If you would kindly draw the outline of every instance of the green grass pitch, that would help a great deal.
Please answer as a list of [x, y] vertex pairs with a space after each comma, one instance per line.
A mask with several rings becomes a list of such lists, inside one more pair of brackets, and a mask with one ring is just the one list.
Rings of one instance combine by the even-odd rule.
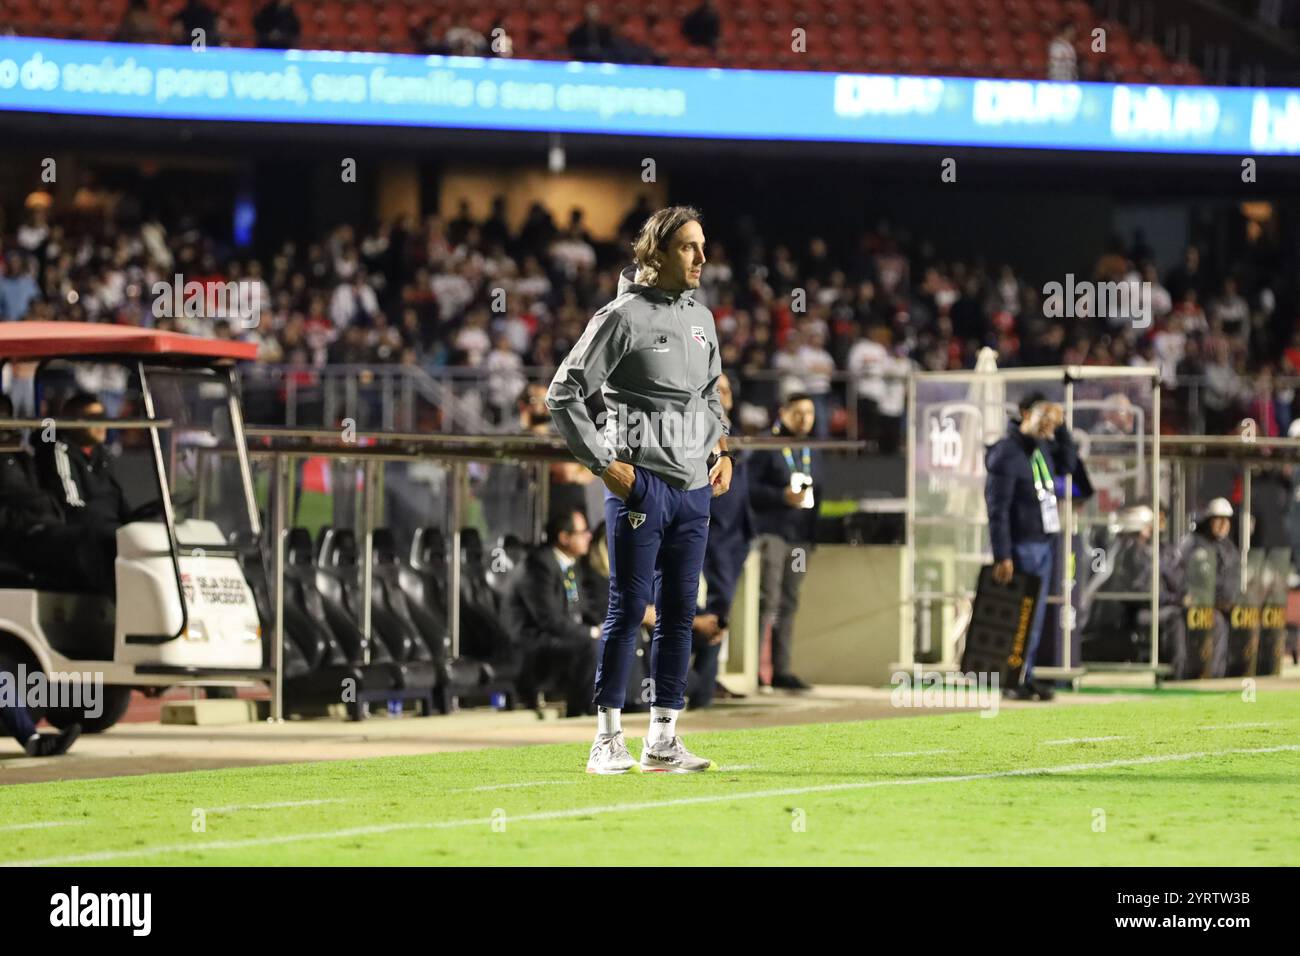
[[[1238, 694], [1155, 695], [1145, 700], [1004, 711], [990, 720], [974, 713], [699, 734], [684, 729], [688, 745], [721, 767], [703, 775], [585, 775], [586, 745], [562, 745], [0, 787], [0, 863], [204, 865], [350, 864], [661, 865], [737, 864], [1062, 865], [1297, 865], [1300, 853], [1300, 693], [1280, 690], [1246, 703]], [[628, 716], [629, 742], [637, 754], [645, 717]]]

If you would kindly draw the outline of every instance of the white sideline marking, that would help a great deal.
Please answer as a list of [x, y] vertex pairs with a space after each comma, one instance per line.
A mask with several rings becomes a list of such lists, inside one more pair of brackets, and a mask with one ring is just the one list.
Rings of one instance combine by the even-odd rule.
[[480, 792], [507, 789], [553, 785], [571, 785], [579, 782], [572, 780], [554, 780], [552, 781], [543, 781], [527, 782], [492, 785], [458, 789], [447, 791], [449, 793]]
[[87, 821], [83, 820], [78, 820], [74, 821], [58, 821], [36, 822], [19, 824], [15, 824], [0, 826], [0, 832], [50, 828], [56, 827], [84, 825]]
[[881, 753], [869, 755], [876, 757], [899, 757], [944, 754], [954, 752], [948, 749], [934, 749], [928, 750]]
[[1042, 745], [1066, 745], [1080, 743], [1086, 743], [1110, 741], [1128, 739], [1124, 736], [1101, 736], [1095, 737], [1069, 738], [1054, 740], [1042, 741]]
[[1206, 725], [1198, 727], [1197, 729], [1206, 731], [1211, 730], [1243, 729], [1277, 726], [1277, 722], [1255, 722], [1253, 723], [1243, 723], [1216, 725]]
[[[648, 802], [587, 807], [523, 814], [508, 818], [510, 822], [541, 821], [754, 799], [861, 790], [890, 786], [903, 786], [987, 780], [1042, 774], [1057, 774], [1192, 760], [1233, 755], [1257, 755], [1300, 751], [1300, 743], [1260, 748], [1243, 748], [1141, 757], [1099, 762], [925, 778], [877, 780], [681, 798]], [[63, 865], [144, 857], [173, 853], [252, 848], [292, 843], [376, 835], [413, 830], [434, 830], [491, 825], [497, 820], [488, 817], [458, 820], [396, 823], [313, 833], [291, 834], [253, 839], [197, 842], [24, 860], [0, 861], [0, 867]]]
[[232, 805], [210, 808], [203, 808], [205, 813], [229, 813], [247, 810], [274, 809], [349, 802], [343, 798], [329, 798], [327, 799], [320, 799], [297, 801], [274, 802], [257, 804]]
[[741, 764], [737, 765], [733, 765], [719, 766], [715, 769], [719, 772], [729, 772], [742, 771], [756, 769], [758, 765], [752, 765]]

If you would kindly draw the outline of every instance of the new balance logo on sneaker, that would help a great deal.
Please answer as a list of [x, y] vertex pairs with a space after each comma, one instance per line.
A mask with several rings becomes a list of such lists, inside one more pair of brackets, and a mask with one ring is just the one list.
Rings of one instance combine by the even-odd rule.
[[710, 761], [691, 754], [684, 746], [680, 737], [675, 736], [667, 740], [662, 740], [652, 744], [646, 741], [643, 747], [639, 768], [644, 772], [691, 773], [701, 772], [709, 768]]
[[644, 513], [628, 512], [628, 519], [630, 524], [633, 529], [637, 529], [645, 522], [647, 515]]

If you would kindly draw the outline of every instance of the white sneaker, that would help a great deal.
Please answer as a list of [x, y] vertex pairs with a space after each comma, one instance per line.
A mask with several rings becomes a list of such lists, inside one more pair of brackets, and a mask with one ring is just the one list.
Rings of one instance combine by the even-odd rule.
[[687, 751], [679, 736], [674, 737], [652, 744], [645, 740], [639, 766], [643, 772], [695, 773], [707, 770], [711, 764], [709, 760], [698, 757]]
[[636, 762], [628, 750], [622, 730], [614, 734], [601, 735], [593, 742], [586, 770], [589, 773], [605, 775], [622, 774], [636, 766]]

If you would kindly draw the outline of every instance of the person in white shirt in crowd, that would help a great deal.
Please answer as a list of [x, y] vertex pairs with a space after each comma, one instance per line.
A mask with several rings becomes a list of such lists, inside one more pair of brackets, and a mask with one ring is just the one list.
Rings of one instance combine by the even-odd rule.
[[28, 210], [26, 219], [18, 228], [16, 234], [17, 245], [30, 252], [35, 252], [45, 243], [51, 232], [48, 220], [48, 208], [52, 200], [48, 193], [36, 192], [27, 196], [26, 205]]
[[1239, 294], [1236, 277], [1228, 276], [1223, 282], [1221, 294], [1215, 298], [1210, 307], [1209, 315], [1210, 321], [1218, 323], [1224, 334], [1244, 348], [1248, 348], [1251, 329], [1251, 311], [1247, 300]]
[[566, 278], [572, 279], [582, 271], [594, 269], [597, 261], [595, 251], [586, 235], [579, 216], [571, 221], [570, 227], [552, 242], [548, 251], [551, 258]]
[[348, 282], [339, 283], [332, 296], [329, 309], [331, 319], [337, 329], [342, 330], [353, 324], [365, 324], [380, 312], [378, 298], [373, 288], [369, 285], [364, 268], [359, 268]]
[[848, 352], [847, 363], [848, 371], [856, 377], [857, 395], [857, 407], [856, 412], [859, 418], [859, 438], [874, 444], [880, 439], [880, 405], [884, 396], [885, 382], [883, 376], [883, 368], [889, 357], [888, 349], [881, 340], [888, 333], [880, 325], [869, 330], [858, 339]]
[[495, 424], [512, 424], [511, 415], [515, 410], [516, 400], [527, 384], [523, 371], [523, 361], [506, 334], [500, 333], [495, 337], [493, 347], [482, 364], [487, 371], [487, 391], [489, 404]]
[[468, 277], [472, 268], [469, 263], [462, 263], [455, 267], [445, 266], [437, 271], [431, 279], [431, 288], [438, 302], [440, 317], [445, 323], [453, 321], [473, 299], [475, 292], [474, 286]]
[[515, 283], [515, 292], [526, 299], [543, 299], [550, 295], [552, 288], [552, 282], [545, 272], [536, 256], [528, 254], [523, 260], [522, 273]]
[[831, 376], [836, 371], [834, 359], [825, 348], [825, 332], [813, 322], [808, 329], [803, 344], [796, 354], [796, 364], [804, 385], [803, 390], [812, 398], [816, 411], [813, 437], [824, 438], [829, 436]]
[[[487, 312], [481, 308], [475, 308], [466, 315], [464, 326], [457, 332], [453, 343], [454, 348], [464, 353], [464, 365], [479, 367], [492, 346], [487, 329]], [[511, 397], [518, 393], [520, 388], [516, 388]]]
[[799, 352], [803, 344], [802, 335], [798, 329], [790, 328], [787, 332], [786, 337], [779, 350], [772, 355], [771, 366], [774, 370], [784, 373], [778, 385], [781, 394], [806, 391], [799, 361]]
[[1048, 45], [1048, 79], [1053, 81], [1074, 82], [1078, 81], [1078, 71], [1077, 54], [1075, 48], [1075, 28], [1074, 23], [1066, 20]]
[[1173, 300], [1168, 290], [1160, 280], [1157, 268], [1153, 262], [1149, 261], [1143, 265], [1141, 270], [1140, 281], [1149, 284], [1151, 298], [1152, 316], [1153, 321], [1158, 320], [1169, 314], [1173, 307]]

